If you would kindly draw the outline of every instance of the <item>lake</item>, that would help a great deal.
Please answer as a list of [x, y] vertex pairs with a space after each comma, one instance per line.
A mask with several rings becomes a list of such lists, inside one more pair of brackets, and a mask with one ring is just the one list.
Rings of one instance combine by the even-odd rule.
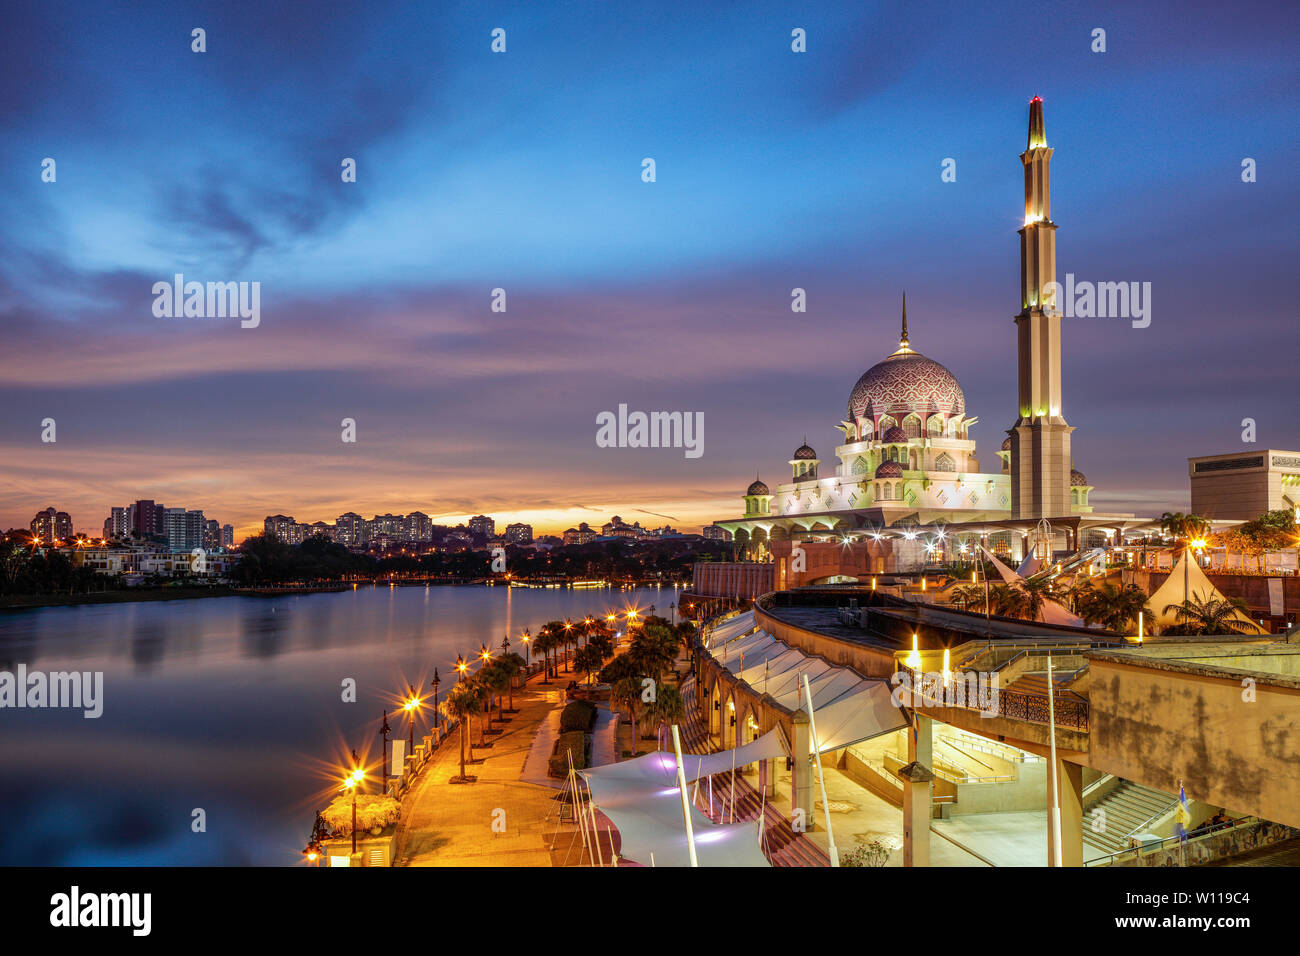
[[[0, 671], [103, 671], [103, 714], [94, 720], [73, 709], [0, 709], [0, 803], [6, 818], [0, 865], [289, 865], [299, 862], [317, 810], [327, 805], [350, 747], [369, 753], [377, 765], [381, 712], [394, 709], [408, 682], [422, 681], [426, 695], [435, 665], [445, 693], [453, 681], [456, 654], [472, 657], [485, 642], [497, 653], [504, 635], [521, 654], [520, 634], [553, 620], [654, 606], [666, 618], [680, 591], [673, 589], [531, 589], [475, 586], [381, 587], [285, 597], [234, 597], [39, 609], [0, 613]], [[343, 702], [342, 681], [356, 680], [356, 703]], [[389, 716], [394, 736], [408, 735], [404, 716]], [[192, 832], [194, 809], [205, 811], [206, 832]]]

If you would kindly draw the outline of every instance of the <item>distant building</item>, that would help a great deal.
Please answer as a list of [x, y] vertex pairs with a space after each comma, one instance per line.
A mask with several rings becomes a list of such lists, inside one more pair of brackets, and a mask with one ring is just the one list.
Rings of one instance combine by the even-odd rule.
[[51, 507], [37, 513], [31, 521], [30, 530], [35, 539], [48, 545], [73, 535], [72, 521], [68, 513]]
[[495, 536], [495, 520], [489, 516], [479, 515], [471, 518], [468, 522], [468, 529], [471, 534], [477, 534], [489, 538]]
[[222, 548], [229, 549], [234, 547], [234, 527], [230, 524], [226, 524], [221, 527], [220, 538], [220, 544]]
[[1189, 473], [1192, 513], [1211, 519], [1249, 520], [1271, 510], [1289, 510], [1300, 516], [1300, 452], [1266, 449], [1257, 451], [1189, 458]]
[[354, 512], [348, 512], [336, 518], [335, 531], [335, 541], [350, 548], [361, 546], [366, 521], [361, 515]]
[[128, 520], [127, 507], [112, 507], [109, 517], [105, 520], [103, 537], [107, 540], [122, 539], [126, 537], [130, 530]]
[[467, 533], [460, 531], [452, 531], [445, 536], [443, 540], [443, 545], [446, 550], [463, 550], [471, 547], [473, 542], [472, 537]]
[[304, 526], [303, 535], [303, 541], [307, 538], [319, 535], [324, 537], [329, 540], [334, 541], [335, 527], [323, 521], [318, 521]]
[[429, 516], [421, 512], [416, 511], [408, 515], [405, 520], [405, 539], [412, 542], [427, 542], [432, 540], [432, 521]]
[[209, 551], [221, 548], [221, 527], [219, 522], [214, 519], [209, 519], [204, 522], [203, 541], [202, 547]]
[[732, 533], [726, 529], [715, 524], [706, 526], [702, 530], [702, 536], [707, 540], [732, 541]]
[[566, 530], [563, 535], [563, 545], [579, 545], [588, 543], [600, 535], [600, 534], [590, 527], [587, 522], [583, 522], [576, 528], [571, 528]]
[[292, 516], [278, 514], [264, 518], [264, 534], [269, 537], [273, 537], [285, 542], [293, 544], [301, 543], [301, 527]]
[[639, 538], [647, 535], [648, 531], [637, 522], [631, 525], [626, 524], [620, 516], [615, 515], [611, 520], [602, 527], [602, 536], [607, 537]]
[[531, 525], [524, 523], [512, 523], [507, 526], [504, 534], [504, 538], [508, 543], [521, 546], [532, 543], [534, 536], [533, 529]]
[[128, 523], [130, 532], [139, 537], [164, 534], [163, 525], [166, 507], [150, 499], [141, 499], [128, 506]]

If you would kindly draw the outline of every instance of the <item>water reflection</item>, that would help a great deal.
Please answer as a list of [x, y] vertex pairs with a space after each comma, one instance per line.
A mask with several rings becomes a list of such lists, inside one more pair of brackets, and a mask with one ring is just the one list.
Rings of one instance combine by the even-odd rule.
[[[327, 594], [267, 598], [230, 598], [42, 609], [0, 614], [0, 668], [13, 672], [20, 662], [30, 669], [104, 671], [104, 716], [88, 721], [80, 712], [18, 709], [0, 711], [0, 803], [10, 824], [0, 845], [0, 864], [70, 865], [165, 864], [284, 865], [296, 861], [323, 786], [321, 768], [351, 747], [375, 752], [380, 711], [409, 681], [427, 685], [436, 665], [446, 682], [458, 652], [472, 657], [484, 642], [496, 652], [508, 633], [514, 650], [525, 653], [518, 635], [549, 620], [658, 604], [665, 613], [672, 591], [522, 590], [506, 588], [381, 587]], [[194, 807], [207, 811], [207, 833], [194, 834], [189, 828]], [[345, 677], [357, 681], [357, 703], [345, 703], [339, 690]]]

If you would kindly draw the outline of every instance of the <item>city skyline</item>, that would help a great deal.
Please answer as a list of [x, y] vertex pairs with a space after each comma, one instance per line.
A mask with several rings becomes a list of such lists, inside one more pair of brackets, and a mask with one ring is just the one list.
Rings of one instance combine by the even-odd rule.
[[[79, 49], [66, 12], [17, 12], [31, 39], [2, 67], [14, 99], [0, 126], [9, 149], [11, 214], [0, 227], [0, 311], [8, 331], [0, 366], [0, 454], [6, 459], [0, 526], [21, 527], [51, 503], [93, 530], [113, 501], [192, 501], [249, 535], [269, 513], [326, 521], [343, 512], [424, 511], [441, 524], [485, 512], [553, 535], [596, 515], [655, 514], [689, 532], [734, 513], [753, 473], [778, 481], [803, 434], [827, 457], [847, 386], [893, 346], [899, 295], [907, 290], [914, 344], [954, 371], [983, 420], [973, 431], [987, 457], [1015, 420], [1014, 266], [1024, 102], [1040, 93], [1050, 107], [1061, 277], [1153, 283], [1152, 325], [1086, 318], [1064, 322], [1064, 402], [1099, 509], [1150, 514], [1188, 506], [1187, 457], [1300, 444], [1300, 429], [1275, 399], [1290, 388], [1297, 333], [1287, 293], [1298, 172], [1287, 104], [1291, 67], [1276, 12], [1245, 18], [1207, 7], [1194, 20], [1149, 9], [1108, 13], [1109, 50], [1089, 51], [1090, 14], [1063, 14], [1036, 41], [1054, 64], [1049, 74], [1025, 77], [1015, 4], [993, 19], [973, 11], [769, 12], [751, 22], [705, 10], [688, 38], [654, 12], [511, 12], [508, 53], [490, 54], [490, 21], [473, 10], [323, 20], [320, 46], [252, 82], [302, 27], [273, 9], [253, 16], [165, 9], [137, 29], [107, 15]], [[261, 323], [154, 317], [152, 285], [179, 272], [197, 280], [261, 282]], [[620, 406], [702, 412], [706, 427], [700, 459], [677, 450], [597, 447], [597, 416]], [[771, 24], [785, 18], [808, 31], [810, 52], [798, 57]], [[192, 54], [187, 39], [197, 17], [209, 32], [209, 52]], [[85, 100], [105, 118], [87, 125], [70, 104]], [[1182, 65], [1212, 57], [1224, 66], [1210, 77]], [[357, 182], [339, 182], [341, 158], [357, 158]], [[790, 312], [791, 289], [807, 290], [808, 313]], [[1242, 158], [1259, 161], [1259, 181], [1241, 182]], [[39, 178], [45, 156], [59, 161], [56, 183]], [[642, 158], [656, 158], [657, 182], [641, 182]], [[491, 311], [493, 289], [507, 290], [508, 312]], [[342, 420], [356, 421], [357, 443], [340, 442]], [[45, 418], [57, 421], [57, 442], [39, 441]], [[1240, 441], [1245, 418], [1257, 422], [1257, 444]], [[956, 182], [941, 181], [944, 159], [956, 159]], [[582, 35], [581, 53], [554, 55]], [[250, 128], [282, 131], [265, 143]]]

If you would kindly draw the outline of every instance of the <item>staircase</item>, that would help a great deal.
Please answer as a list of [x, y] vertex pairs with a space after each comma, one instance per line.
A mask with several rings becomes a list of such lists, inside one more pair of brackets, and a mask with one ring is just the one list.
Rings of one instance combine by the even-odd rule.
[[[701, 781], [696, 806], [716, 823], [738, 823], [763, 818], [763, 848], [773, 866], [786, 867], [830, 866], [828, 854], [803, 834], [796, 834], [785, 816], [759, 793], [741, 772], [736, 771], [734, 784], [735, 804], [733, 809], [727, 802], [732, 794], [732, 771], [726, 771], [713, 775], [714, 806], [710, 812], [706, 795], [707, 781]], [[714, 751], [702, 718], [694, 702], [693, 682], [683, 681], [682, 689], [688, 715], [680, 726], [684, 752], [707, 753]], [[695, 790], [695, 785], [691, 784], [688, 789]]]
[[[1161, 816], [1175, 806], [1177, 799], [1169, 794], [1128, 781], [1122, 781], [1085, 812], [1083, 823], [1083, 842], [1108, 854], [1127, 849], [1130, 836], [1143, 832], [1153, 817]], [[1104, 813], [1104, 832], [1094, 832], [1093, 821], [1099, 813]]]

